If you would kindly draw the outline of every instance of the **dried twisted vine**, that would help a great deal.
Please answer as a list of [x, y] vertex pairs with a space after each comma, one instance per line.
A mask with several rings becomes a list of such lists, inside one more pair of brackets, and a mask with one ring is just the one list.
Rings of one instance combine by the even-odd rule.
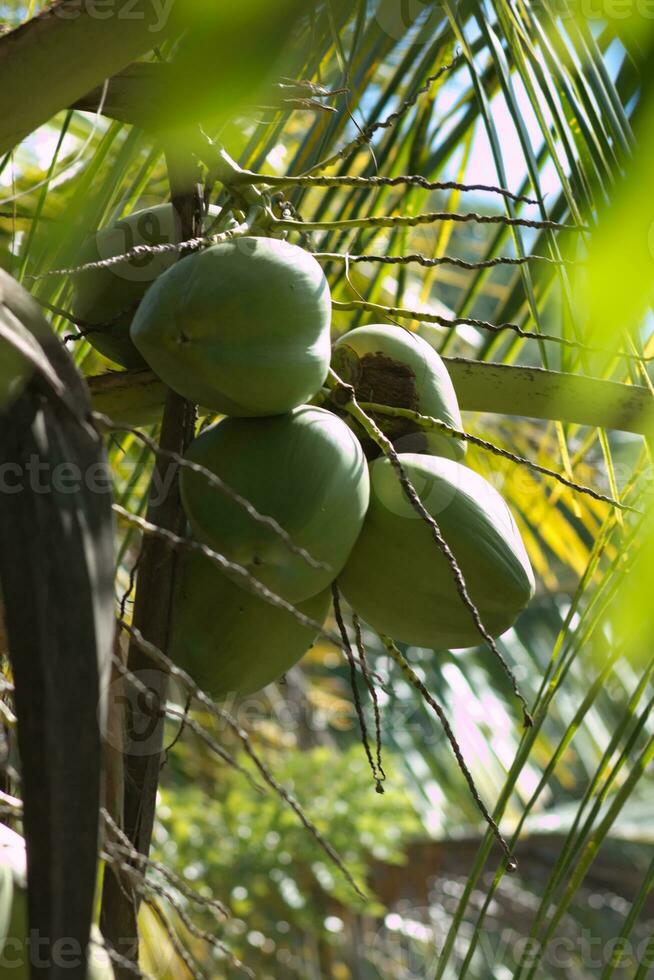
[[164, 541], [172, 548], [202, 554], [231, 578], [238, 578], [245, 589], [267, 602], [290, 613], [301, 624], [312, 629], [336, 645], [340, 647], [340, 638], [312, 618], [307, 616], [290, 603], [270, 590], [256, 579], [242, 566], [229, 560], [224, 556], [205, 545], [192, 539], [180, 537], [173, 532], [154, 524], [139, 516], [130, 512], [120, 505], [113, 503], [113, 510], [121, 518], [147, 535], [157, 537]]
[[517, 203], [538, 204], [536, 200], [527, 196], [514, 193], [501, 186], [477, 183], [469, 184], [456, 181], [432, 181], [421, 175], [402, 175], [393, 177], [344, 175], [340, 176], [312, 176], [308, 175], [290, 176], [261, 174], [244, 170], [235, 183], [244, 182], [257, 185], [266, 185], [270, 187], [288, 187], [292, 186], [309, 187], [353, 187], [357, 188], [376, 187], [395, 187], [399, 186], [416, 187], [432, 191], [443, 191], [480, 192], [493, 193], [512, 200]]
[[385, 777], [383, 770], [375, 761], [370, 748], [368, 732], [357, 684], [356, 665], [350, 641], [342, 614], [339, 590], [336, 581], [331, 585], [334, 614], [342, 639], [342, 646], [348, 661], [350, 676], [350, 684], [354, 700], [357, 717], [359, 724], [361, 739], [364, 749], [376, 786], [376, 793], [384, 794], [382, 782]]
[[410, 96], [406, 98], [398, 108], [383, 119], [364, 127], [358, 135], [326, 159], [316, 164], [305, 172], [302, 176], [309, 176], [325, 169], [337, 162], [345, 159], [361, 146], [369, 144], [374, 134], [380, 130], [390, 128], [413, 107], [421, 96], [428, 93], [432, 86], [436, 82], [445, 74], [457, 67], [462, 60], [462, 54], [457, 54], [450, 62], [443, 65], [434, 73], [428, 76], [423, 84]]
[[196, 701], [206, 707], [212, 715], [227, 724], [240, 741], [244, 750], [255, 766], [264, 781], [295, 813], [303, 825], [311, 834], [325, 853], [340, 871], [361, 900], [366, 900], [366, 895], [356, 882], [338, 854], [305, 813], [298, 802], [277, 780], [252, 748], [248, 735], [238, 724], [228, 711], [218, 706], [208, 694], [198, 687], [189, 674], [179, 667], [157, 647], [145, 639], [139, 631], [124, 622], [121, 627], [128, 632], [134, 642], [142, 652], [160, 664], [190, 692]]
[[180, 242], [171, 242], [154, 245], [138, 245], [122, 254], [81, 264], [77, 266], [54, 269], [40, 274], [29, 274], [24, 277], [35, 282], [52, 276], [63, 275], [69, 276], [92, 270], [109, 268], [121, 262], [157, 254], [177, 253], [194, 251], [204, 246], [214, 245], [251, 234], [263, 209], [260, 205], [255, 205], [250, 210], [246, 219], [235, 227], [214, 235], [193, 237]]
[[[225, 918], [230, 918], [230, 913], [226, 906], [217, 899], [209, 898], [203, 896], [189, 885], [187, 881], [173, 871], [166, 865], [148, 856], [144, 855], [135, 849], [127, 837], [105, 808], [101, 808], [100, 814], [120, 842], [112, 844], [118, 851], [130, 857], [133, 862], [145, 870], [151, 868], [160, 874], [190, 902]], [[109, 846], [106, 840], [104, 846]]]
[[534, 261], [538, 261], [557, 266], [567, 266], [575, 263], [539, 254], [532, 254], [519, 257], [503, 256], [485, 260], [475, 261], [469, 261], [451, 256], [445, 256], [432, 258], [420, 253], [410, 253], [400, 256], [393, 256], [373, 254], [365, 254], [353, 255], [345, 253], [331, 252], [313, 252], [314, 257], [319, 261], [336, 261], [353, 264], [365, 262], [371, 262], [390, 265], [397, 265], [418, 264], [423, 267], [429, 268], [450, 265], [467, 270], [489, 269], [499, 266], [522, 266]]
[[521, 338], [553, 343], [572, 349], [646, 363], [654, 360], [654, 356], [649, 356], [595, 347], [581, 342], [548, 334], [525, 330], [516, 323], [510, 322], [495, 323], [481, 319], [469, 317], [456, 317], [450, 318], [424, 310], [414, 310], [406, 308], [386, 306], [357, 299], [344, 302], [332, 301], [333, 310], [343, 312], [359, 309], [375, 313], [386, 318], [415, 320], [439, 325], [447, 328], [454, 329], [459, 326], [470, 326], [493, 333], [498, 333], [509, 330]]
[[[157, 716], [183, 720], [184, 724], [197, 735], [210, 751], [245, 778], [257, 792], [263, 792], [263, 788], [252, 776], [230, 753], [216, 742], [205, 728], [196, 721], [168, 704], [165, 711], [152, 704], [152, 714], [159, 712]], [[129, 682], [150, 703], [152, 692], [130, 669], [125, 666], [119, 658], [112, 657], [112, 661], [119, 674]], [[123, 620], [118, 618], [117, 623], [118, 627], [129, 633], [132, 628]]]
[[617, 509], [638, 514], [642, 513], [639, 509], [593, 489], [585, 485], [574, 482], [558, 472], [529, 459], [502, 448], [489, 441], [456, 428], [434, 417], [423, 415], [417, 411], [369, 402], [359, 402], [360, 407], [366, 412], [396, 418], [404, 418], [412, 421], [426, 429], [436, 429], [448, 436], [468, 442], [498, 456], [552, 478], [564, 486], [577, 492], [588, 495], [599, 502], [608, 504]]
[[437, 715], [456, 758], [459, 767], [466, 780], [474, 800], [484, 819], [492, 831], [495, 838], [503, 850], [507, 860], [507, 871], [513, 872], [517, 871], [518, 864], [498, 826], [478, 793], [474, 780], [465, 762], [459, 745], [446, 716], [443, 710], [391, 639], [384, 634], [380, 634], [380, 638], [386, 650], [405, 676], [408, 683], [418, 691]]
[[513, 692], [522, 706], [524, 727], [531, 727], [533, 723], [526, 701], [519, 688], [515, 677], [510, 667], [502, 655], [493, 638], [483, 624], [478, 609], [469, 594], [463, 574], [453, 553], [443, 536], [437, 521], [426, 509], [409, 478], [392, 444], [370, 416], [359, 405], [353, 388], [342, 381], [334, 371], [330, 370], [328, 381], [329, 386], [338, 393], [338, 404], [355, 418], [391, 462], [407, 499], [413, 508], [430, 529], [434, 541], [448, 563], [459, 597], [468, 610], [478, 632], [500, 664], [511, 684]]
[[110, 431], [126, 431], [137, 437], [152, 453], [161, 458], [168, 459], [182, 469], [186, 469], [203, 477], [210, 487], [218, 490], [243, 509], [257, 523], [268, 528], [284, 542], [288, 550], [302, 558], [311, 568], [329, 569], [328, 565], [315, 559], [303, 548], [295, 544], [289, 534], [273, 517], [261, 514], [252, 503], [236, 491], [217, 475], [207, 468], [190, 460], [176, 452], [161, 448], [157, 442], [137, 428], [123, 423], [118, 423], [102, 413], [94, 412], [93, 419], [97, 426]]
[[118, 966], [126, 970], [142, 980], [156, 980], [152, 975], [144, 972], [131, 960], [123, 956], [105, 942], [101, 942], [92, 936], [90, 940], [91, 944], [105, 951], [110, 960]]
[[[363, 639], [360, 619], [357, 613], [353, 612], [352, 619], [355, 635], [356, 644], [362, 673], [372, 701], [375, 725], [376, 753], [376, 765], [381, 780], [385, 780], [386, 776], [382, 762], [382, 741], [381, 718], [377, 690], [368, 666], [365, 645]], [[383, 787], [379, 786], [378, 792], [383, 792]]]
[[272, 219], [271, 226], [282, 230], [306, 232], [311, 230], [342, 231], [360, 228], [383, 228], [412, 227], [439, 222], [494, 224], [543, 230], [585, 232], [590, 230], [588, 226], [580, 224], [568, 224], [545, 220], [511, 217], [499, 214], [486, 215], [476, 212], [462, 213], [446, 212], [427, 212], [414, 215], [384, 215], [331, 220], [307, 221], [279, 218]]

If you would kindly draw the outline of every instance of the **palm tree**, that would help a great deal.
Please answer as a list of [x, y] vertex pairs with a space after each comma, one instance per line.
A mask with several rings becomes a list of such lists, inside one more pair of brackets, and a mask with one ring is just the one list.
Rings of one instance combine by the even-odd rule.
[[[130, 702], [132, 730], [110, 727], [100, 854], [104, 873], [100, 924], [118, 976], [134, 976], [138, 906], [142, 970], [161, 975], [344, 977], [646, 977], [650, 966], [653, 870], [650, 853], [652, 656], [650, 484], [651, 450], [651, 220], [646, 209], [652, 129], [647, 61], [653, 40], [648, 18], [560, 3], [406, 3], [396, 0], [243, 6], [211, 16], [198, 3], [165, 19], [144, 2], [136, 30], [126, 17], [96, 18], [92, 6], [67, 20], [62, 0], [47, 15], [19, 4], [7, 13], [12, 31], [0, 40], [0, 248], [4, 266], [41, 306], [87, 383], [111, 467], [117, 556], [115, 586], [91, 579], [89, 590], [118, 620], [109, 713]], [[73, 312], [71, 269], [80, 266], [89, 235], [141, 208], [172, 200], [178, 219], [176, 243], [226, 230], [225, 214], [245, 223], [261, 192], [276, 230], [315, 254], [330, 280], [334, 337], [366, 322], [398, 323], [416, 332], [444, 357], [457, 393], [469, 442], [466, 462], [500, 489], [516, 518], [537, 577], [537, 595], [497, 648], [529, 706], [533, 724], [525, 728], [510, 677], [486, 645], [455, 652], [386, 644], [364, 626], [361, 636], [369, 669], [354, 680], [338, 643], [337, 619], [282, 686], [223, 714], [166, 666], [177, 560], [186, 526], [175, 483], [159, 494], [169, 462], [187, 446], [196, 420], [186, 404], [144, 366], [118, 372], [92, 345], [91, 325]], [[18, 600], [13, 558], [1, 568], [20, 733], [32, 717], [24, 672], [46, 662], [48, 638], [26, 662], [37, 581], [26, 574], [22, 620], [8, 614]], [[28, 851], [44, 824], [29, 824], [29, 796], [52, 764], [37, 727], [20, 742]], [[148, 711], [138, 679], [166, 702], [166, 724], [154, 722], [146, 754], [121, 753]], [[17, 777], [9, 767], [3, 788], [12, 821], [22, 814]], [[49, 568], [40, 587], [47, 592], [80, 557], [76, 540], [59, 568]], [[69, 674], [42, 683], [64, 718]], [[85, 741], [71, 724], [64, 732], [75, 764], [62, 771], [64, 792]], [[374, 794], [376, 727], [381, 735], [386, 794]], [[60, 882], [41, 846], [31, 880]], [[2, 549], [21, 541], [9, 499]], [[48, 345], [38, 379], [65, 371]], [[12, 417], [2, 427], [3, 460], [16, 451]], [[95, 707], [99, 679], [89, 675], [77, 695]], [[95, 869], [77, 867], [63, 848], [71, 876], [92, 885]], [[343, 626], [356, 652], [356, 621], [345, 607]], [[58, 598], [74, 621], [79, 607], [70, 589]], [[362, 720], [374, 773], [368, 775], [358, 726]], [[51, 409], [61, 424], [61, 393], [52, 379]], [[40, 544], [35, 540], [20, 560], [33, 571]], [[208, 889], [233, 912], [224, 922]], [[85, 762], [100, 786], [98, 753]], [[86, 832], [86, 856], [96, 857], [95, 839]], [[84, 805], [95, 818], [98, 801], [89, 793]], [[497, 847], [500, 836], [519, 869]]]

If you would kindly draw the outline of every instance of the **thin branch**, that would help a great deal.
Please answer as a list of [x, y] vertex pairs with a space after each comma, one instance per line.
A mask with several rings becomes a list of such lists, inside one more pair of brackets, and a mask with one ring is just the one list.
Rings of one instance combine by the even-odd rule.
[[139, 516], [128, 511], [119, 504], [113, 503], [113, 510], [122, 519], [141, 530], [144, 534], [158, 538], [167, 543], [169, 547], [183, 551], [190, 551], [202, 554], [232, 579], [239, 579], [238, 584], [253, 594], [275, 606], [288, 612], [301, 624], [314, 630], [340, 647], [340, 639], [333, 633], [327, 630], [315, 620], [307, 616], [290, 603], [270, 590], [249, 573], [246, 568], [229, 560], [219, 553], [201, 543], [190, 538], [182, 537]]
[[49, 302], [34, 294], [34, 299], [39, 305], [58, 316], [62, 317], [79, 328], [78, 333], [63, 335], [61, 339], [63, 343], [77, 342], [94, 333], [103, 332], [114, 325], [124, 316], [135, 311], [137, 304], [124, 309], [110, 320], [100, 323], [96, 323], [77, 317], [70, 311]]
[[572, 349], [646, 363], [654, 360], [654, 355], [648, 356], [599, 348], [576, 341], [549, 334], [525, 330], [515, 323], [505, 322], [497, 324], [477, 318], [463, 317], [450, 318], [424, 310], [414, 310], [377, 304], [357, 299], [344, 302], [332, 301], [332, 310], [342, 312], [360, 309], [391, 319], [406, 319], [432, 323], [451, 329], [461, 326], [470, 326], [494, 333], [498, 333], [509, 330], [521, 338], [553, 343]]
[[[382, 762], [382, 738], [381, 717], [377, 692], [373, 678], [368, 667], [366, 651], [362, 633], [361, 624], [358, 614], [354, 612], [352, 618], [357, 648], [361, 670], [372, 701], [375, 724], [376, 756], [377, 769], [381, 780], [385, 780], [386, 776]], [[378, 792], [383, 792], [383, 788], [379, 787]]]
[[426, 429], [436, 429], [448, 436], [468, 442], [498, 456], [552, 478], [564, 486], [575, 491], [589, 496], [596, 500], [610, 505], [620, 510], [638, 514], [642, 513], [638, 508], [624, 503], [610, 496], [601, 493], [588, 486], [574, 482], [560, 473], [519, 455], [504, 449], [482, 438], [467, 433], [431, 416], [427, 416], [413, 410], [362, 401], [358, 403], [365, 412], [395, 418], [405, 418]]
[[507, 871], [516, 872], [518, 864], [499, 828], [485, 805], [478, 792], [472, 776], [466, 764], [459, 746], [445, 713], [415, 672], [397, 647], [389, 637], [380, 634], [383, 645], [391, 657], [401, 670], [410, 686], [417, 690], [437, 715], [456, 758], [458, 765], [468, 784], [472, 796], [479, 810], [505, 854], [507, 861]]
[[185, 910], [179, 900], [157, 887], [148, 882], [148, 888], [162, 897], [172, 906], [184, 926], [190, 934], [225, 956], [235, 968], [254, 980], [255, 976], [254, 972], [239, 959], [229, 948], [226, 943], [196, 925]]
[[[512, 218], [502, 215], [484, 215], [473, 212], [465, 214], [450, 212], [429, 212], [412, 216], [402, 215], [374, 216], [331, 221], [304, 221], [267, 216], [266, 224], [272, 229], [293, 230], [303, 233], [310, 230], [344, 230], [362, 227], [378, 228], [411, 227], [443, 221], [449, 221], [461, 223], [499, 224], [540, 229], [586, 231], [588, 226], [561, 224], [550, 221], [541, 221], [523, 218]], [[138, 245], [124, 253], [99, 260], [81, 264], [77, 266], [54, 269], [38, 274], [28, 274], [25, 278], [35, 282], [54, 276], [69, 276], [92, 270], [109, 268], [122, 262], [156, 254], [190, 252], [250, 234], [262, 212], [262, 205], [255, 205], [250, 210], [246, 219], [234, 228], [211, 236], [196, 236], [177, 243], [163, 243], [156, 245]], [[98, 329], [95, 325], [87, 329]]]
[[260, 513], [253, 504], [236, 491], [211, 470], [204, 466], [190, 460], [176, 452], [164, 449], [153, 439], [139, 429], [124, 423], [117, 423], [104, 414], [93, 412], [93, 419], [99, 426], [110, 431], [125, 431], [134, 435], [158, 457], [168, 459], [180, 468], [188, 470], [203, 477], [210, 487], [218, 490], [243, 509], [253, 521], [268, 528], [281, 539], [289, 550], [300, 557], [313, 568], [329, 569], [329, 565], [315, 559], [303, 548], [295, 544], [290, 536], [274, 518]]
[[220, 746], [218, 742], [209, 734], [207, 730], [194, 719], [178, 709], [169, 705], [166, 710], [166, 717], [185, 722], [186, 727], [199, 737], [209, 749], [213, 753], [224, 761], [233, 769], [243, 775], [258, 793], [263, 793], [263, 788], [244, 767], [239, 764], [229, 752]]
[[199, 906], [225, 918], [230, 918], [230, 913], [226, 906], [219, 900], [202, 896], [195, 890], [182, 878], [165, 865], [150, 857], [147, 857], [134, 849], [127, 837], [106, 809], [102, 807], [101, 815], [121, 843], [105, 841], [105, 847], [109, 846], [128, 856], [132, 861], [143, 869], [153, 869], [159, 873], [188, 900]]
[[413, 227], [440, 222], [471, 223], [500, 225], [557, 231], [569, 231], [582, 232], [590, 230], [588, 226], [577, 224], [564, 224], [553, 221], [510, 217], [500, 214], [488, 215], [475, 212], [464, 213], [452, 212], [426, 212], [414, 215], [396, 215], [364, 216], [347, 219], [312, 221], [302, 221], [289, 219], [275, 218], [271, 221], [272, 227], [282, 230], [303, 232], [315, 230], [326, 230], [343, 231], [361, 228], [384, 228]]
[[199, 969], [193, 957], [180, 938], [171, 922], [159, 903], [154, 900], [151, 893], [156, 889], [143, 887], [140, 891], [143, 900], [152, 911], [159, 922], [173, 948], [194, 980], [207, 980], [207, 975]]
[[373, 187], [393, 187], [400, 186], [417, 187], [431, 191], [451, 191], [495, 193], [519, 203], [538, 204], [536, 200], [523, 195], [516, 194], [500, 186], [484, 184], [468, 184], [455, 181], [432, 181], [420, 175], [405, 175], [393, 177], [379, 176], [356, 176], [352, 175], [332, 176], [314, 176], [306, 175], [292, 176], [260, 174], [245, 170], [237, 179], [237, 183], [244, 183], [282, 188], [299, 186], [304, 187], [356, 187], [360, 188]]
[[400, 256], [394, 256], [371, 254], [351, 255], [347, 253], [329, 252], [312, 252], [313, 256], [319, 261], [335, 261], [354, 264], [365, 262], [371, 262], [392, 265], [418, 264], [423, 267], [429, 268], [450, 265], [467, 270], [487, 269], [502, 266], [522, 266], [534, 261], [539, 261], [558, 266], [564, 266], [576, 263], [552, 258], [544, 255], [534, 254], [519, 257], [501, 256], [491, 259], [480, 261], [469, 261], [451, 256], [446, 256], [431, 258], [420, 253], [411, 253]]
[[109, 945], [91, 937], [90, 943], [105, 951], [110, 960], [118, 966], [139, 978], [143, 980], [156, 980], [151, 975], [144, 972], [133, 962], [119, 953]]
[[179, 667], [157, 647], [145, 639], [139, 631], [126, 623], [121, 626], [129, 633], [134, 643], [138, 645], [144, 654], [161, 665], [189, 691], [197, 701], [203, 705], [219, 720], [225, 722], [240, 741], [245, 751], [268, 786], [295, 812], [303, 826], [307, 829], [330, 859], [341, 872], [358, 896], [365, 901], [366, 896], [354, 879], [340, 857], [303, 810], [298, 802], [276, 779], [254, 750], [247, 734], [230, 714], [214, 702], [207, 693], [200, 689], [188, 673]]
[[367, 126], [354, 138], [326, 159], [316, 164], [301, 176], [309, 176], [325, 169], [341, 160], [345, 160], [362, 145], [370, 144], [373, 135], [380, 130], [390, 128], [413, 107], [421, 96], [428, 93], [433, 85], [445, 74], [457, 67], [463, 58], [458, 53], [452, 61], [442, 66], [434, 73], [427, 77], [424, 83], [410, 96], [403, 101], [399, 108], [383, 119]]
[[385, 793], [381, 782], [384, 777], [383, 770], [379, 771], [371, 752], [369, 742], [367, 727], [358, 689], [357, 682], [356, 664], [341, 609], [339, 589], [335, 581], [331, 586], [333, 599], [334, 613], [342, 638], [342, 646], [348, 661], [350, 676], [350, 684], [354, 700], [356, 712], [360, 730], [361, 740], [376, 786], [376, 792], [381, 794]]
[[189, 717], [189, 713], [191, 705], [191, 696], [188, 694], [178, 729], [170, 743], [165, 746], [161, 766], [162, 770], [168, 762], [170, 753], [175, 746], [181, 739], [187, 727], [191, 727], [191, 721]]
[[[157, 708], [157, 716], [163, 718], [184, 719], [186, 724], [215, 755], [232, 768], [244, 776], [256, 791], [262, 792], [262, 788], [245, 768], [241, 766], [231, 754], [212, 738], [208, 731], [194, 719], [186, 717], [174, 707], [168, 705], [165, 710]], [[132, 684], [134, 688], [146, 698], [151, 700], [153, 693], [137, 676], [134, 672], [125, 667], [119, 659], [114, 657], [113, 661], [116, 668], [121, 675]], [[131, 634], [132, 627], [122, 620], [116, 621], [120, 628]]]
[[25, 275], [26, 280], [37, 281], [54, 276], [68, 276], [91, 270], [109, 268], [121, 262], [156, 254], [189, 252], [197, 250], [203, 247], [217, 244], [250, 234], [262, 209], [258, 206], [252, 206], [245, 221], [235, 227], [212, 236], [195, 236], [178, 243], [163, 243], [156, 245], [138, 245], [122, 254], [72, 267], [59, 268], [35, 275]]
[[141, 550], [132, 565], [130, 569], [128, 584], [120, 599], [119, 612], [120, 617], [124, 618], [127, 605], [134, 591], [138, 569], [141, 558]]

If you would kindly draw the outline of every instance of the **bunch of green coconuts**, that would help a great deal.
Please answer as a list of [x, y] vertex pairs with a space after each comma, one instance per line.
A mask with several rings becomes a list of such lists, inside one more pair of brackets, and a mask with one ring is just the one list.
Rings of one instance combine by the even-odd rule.
[[[470, 612], [459, 597], [450, 565], [435, 543], [430, 528], [409, 503], [393, 467], [344, 411], [312, 405], [324, 385], [331, 365], [360, 401], [411, 409], [462, 429], [455, 392], [443, 361], [427, 342], [402, 327], [373, 324], [350, 330], [331, 345], [331, 290], [320, 266], [308, 252], [283, 240], [253, 236], [232, 239], [181, 258], [171, 251], [149, 256], [148, 276], [139, 276], [128, 260], [76, 275], [75, 314], [99, 326], [87, 339], [101, 351], [125, 366], [147, 363], [172, 390], [225, 418], [200, 433], [188, 449], [188, 459], [211, 470], [262, 514], [271, 517], [315, 560], [311, 563], [234, 500], [213, 488], [202, 474], [183, 467], [180, 474], [182, 500], [193, 537], [246, 569], [255, 579], [316, 622], [323, 622], [329, 611], [332, 582], [369, 626], [403, 643], [430, 648], [459, 648], [481, 642]], [[433, 430], [421, 430], [411, 420], [378, 415], [376, 422], [394, 446], [406, 473], [453, 552], [485, 628], [495, 637], [510, 627], [533, 594], [534, 578], [520, 534], [504, 500], [488, 482], [464, 465], [466, 443]], [[216, 697], [251, 694], [280, 676], [309, 649], [317, 634], [287, 611], [239, 588], [202, 554], [193, 551], [182, 559], [175, 604], [171, 656]], [[83, 260], [123, 254], [127, 224], [132, 245], [147, 239], [147, 223], [156, 222], [163, 240], [173, 235], [172, 204], [131, 215], [120, 228], [101, 231]]]

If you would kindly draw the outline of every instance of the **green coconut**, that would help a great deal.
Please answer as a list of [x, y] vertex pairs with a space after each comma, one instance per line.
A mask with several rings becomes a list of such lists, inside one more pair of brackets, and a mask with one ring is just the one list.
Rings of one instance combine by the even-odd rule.
[[[372, 627], [402, 642], [429, 648], [455, 648], [475, 645], [482, 642], [468, 609], [459, 597], [450, 567], [435, 541], [430, 528], [409, 504], [389, 459], [381, 458], [371, 463], [371, 500], [364, 527], [338, 581], [348, 602]], [[534, 594], [533, 574], [518, 528], [504, 499], [485, 479], [468, 468], [447, 458], [410, 453], [398, 455], [424, 506], [436, 520], [463, 573], [469, 593], [488, 632], [495, 638], [509, 628]]]
[[301, 555], [294, 554], [274, 530], [256, 521], [239, 505], [209, 484], [204, 476], [183, 468], [180, 473], [182, 502], [196, 538], [243, 566], [272, 591], [294, 603], [321, 592], [335, 579], [345, 564], [363, 524], [369, 498], [369, 477], [363, 452], [354, 435], [340, 419], [325, 409], [303, 406], [286, 415], [255, 419], [226, 419], [201, 434], [188, 449], [187, 458], [213, 471], [264, 515], [273, 517], [298, 545], [327, 567], [311, 567]]
[[283, 413], [311, 399], [324, 382], [329, 368], [331, 303], [328, 283], [318, 263], [307, 251], [286, 242], [262, 237], [244, 237], [189, 255], [164, 274], [148, 292], [132, 324], [131, 335], [136, 347], [163, 381], [182, 396], [230, 416], [263, 416]]
[[[75, 317], [89, 324], [97, 325], [99, 329], [88, 334], [88, 342], [103, 355], [125, 367], [143, 366], [144, 360], [130, 339], [129, 328], [136, 310], [146, 291], [159, 276], [178, 261], [178, 252], [168, 251], [124, 260], [113, 265], [76, 274], [73, 278], [73, 292], [72, 311]], [[172, 204], [168, 203], [134, 212], [110, 226], [100, 230], [83, 246], [77, 260], [80, 265], [113, 257], [124, 253], [139, 245], [158, 245], [180, 241], [180, 222]]]
[[[354, 387], [358, 400], [413, 410], [438, 419], [459, 430], [463, 427], [454, 387], [441, 357], [425, 340], [408, 330], [392, 325], [372, 324], [353, 329], [341, 337], [334, 346], [332, 362], [338, 375]], [[461, 460], [466, 453], [466, 443], [444, 435], [435, 430], [427, 430], [406, 419], [395, 419], [379, 414], [374, 416], [377, 423], [399, 451], [424, 452]], [[372, 449], [363, 433], [358, 432], [368, 451]]]
[[[198, 685], [216, 698], [253, 694], [277, 679], [300, 659], [315, 640], [317, 631], [300, 623], [292, 614], [261, 599], [236, 585], [202, 554], [190, 552], [185, 555], [180, 569], [174, 602], [170, 654], [175, 663], [189, 673]], [[325, 590], [297, 605], [299, 611], [320, 624], [326, 618], [330, 603], [330, 589]]]

